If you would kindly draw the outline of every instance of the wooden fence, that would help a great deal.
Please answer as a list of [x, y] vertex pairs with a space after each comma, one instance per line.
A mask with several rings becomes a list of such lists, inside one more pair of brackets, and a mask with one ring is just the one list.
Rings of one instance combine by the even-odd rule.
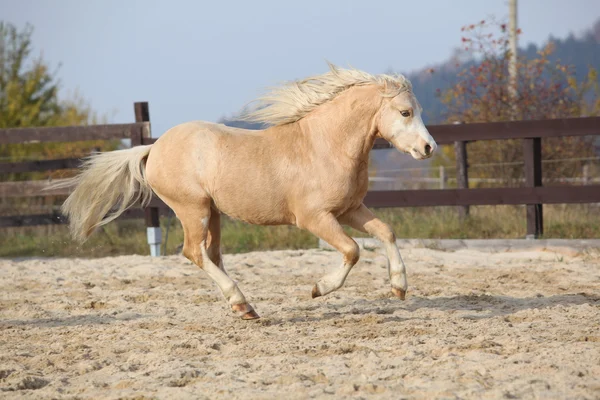
[[[543, 211], [542, 204], [552, 204], [593, 203], [600, 202], [600, 185], [542, 187], [542, 138], [569, 136], [588, 136], [600, 134], [600, 117], [586, 117], [545, 120], [463, 124], [427, 126], [429, 131], [439, 145], [454, 144], [457, 166], [457, 189], [431, 190], [410, 190], [369, 192], [364, 200], [366, 204], [373, 207], [455, 206], [460, 206], [459, 210], [462, 216], [468, 214], [468, 205], [527, 205], [527, 236], [537, 238], [543, 234]], [[508, 139], [522, 139], [525, 165], [525, 186], [516, 188], [489, 188], [469, 189], [468, 180], [468, 162], [467, 143], [479, 140], [506, 140]], [[379, 141], [373, 148], [388, 148], [390, 144]]]
[[[151, 144], [157, 139], [151, 138], [148, 102], [136, 102], [134, 106], [135, 123], [82, 126], [0, 129], [0, 144], [20, 144], [47, 142], [72, 142], [94, 140], [116, 140], [129, 139], [132, 146]], [[65, 188], [48, 190], [49, 185], [58, 181], [33, 181], [0, 182], [0, 198], [15, 197], [60, 196], [66, 197], [69, 193], [69, 189]], [[81, 160], [76, 158], [13, 162], [0, 162], [0, 173], [17, 173], [59, 170], [76, 168], [81, 165]], [[30, 226], [65, 223], [66, 221], [57, 211], [47, 214], [41, 214], [0, 216], [0, 227]], [[121, 217], [128, 218], [134, 218], [145, 217], [147, 227], [159, 227], [158, 207], [149, 207], [144, 210], [136, 209], [130, 209]], [[162, 203], [162, 208], [167, 207]]]
[[[562, 203], [600, 203], [600, 185], [547, 187], [542, 186], [541, 139], [553, 137], [600, 135], [600, 117], [587, 117], [550, 120], [444, 125], [435, 125], [427, 127], [439, 145], [454, 144], [457, 163], [457, 189], [370, 191], [364, 201], [371, 207], [457, 206], [463, 216], [468, 214], [468, 205], [527, 205], [527, 234], [531, 237], [538, 237], [543, 234], [543, 204]], [[525, 164], [525, 187], [505, 188], [489, 188], [469, 189], [467, 143], [478, 140], [522, 139]], [[136, 123], [70, 127], [0, 129], [0, 144], [43, 142], [67, 142], [89, 140], [131, 139], [131, 146], [150, 144], [156, 140], [151, 137], [148, 103], [134, 103]], [[70, 158], [66, 159], [0, 163], [0, 173], [10, 173], [67, 169], [77, 167], [81, 160]], [[49, 185], [45, 180], [24, 182], [0, 182], [0, 197], [21, 197], [59, 195], [68, 195], [64, 189], [40, 193], [41, 189]], [[65, 223], [64, 219], [56, 214], [6, 216], [0, 217], [0, 227]], [[169, 210], [159, 199], [154, 198], [146, 210], [129, 210], [124, 217], [145, 217], [147, 227], [159, 227], [159, 211]], [[390, 144], [383, 140], [377, 140], [373, 149], [390, 148]]]

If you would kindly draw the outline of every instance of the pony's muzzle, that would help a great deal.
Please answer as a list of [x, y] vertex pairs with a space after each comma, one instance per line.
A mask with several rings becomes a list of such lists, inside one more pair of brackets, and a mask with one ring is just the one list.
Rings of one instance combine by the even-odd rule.
[[414, 158], [421, 159], [425, 159], [431, 157], [437, 148], [437, 144], [432, 141], [426, 141], [425, 139], [419, 138], [416, 144], [413, 148], [411, 152]]
[[431, 155], [432, 151], [432, 147], [428, 144], [426, 144], [424, 148], [424, 154], [427, 156]]

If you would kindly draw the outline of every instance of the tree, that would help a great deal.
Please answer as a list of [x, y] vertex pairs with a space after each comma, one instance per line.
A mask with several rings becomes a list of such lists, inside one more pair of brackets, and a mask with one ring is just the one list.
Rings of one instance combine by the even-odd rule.
[[[98, 122], [98, 117], [79, 94], [66, 99], [59, 99], [59, 81], [41, 56], [32, 57], [31, 38], [34, 29], [28, 25], [20, 32], [14, 25], [0, 21], [0, 128], [14, 128], [36, 126], [51, 126], [82, 125]], [[0, 161], [16, 162], [34, 159], [68, 157], [82, 157], [88, 155], [93, 149], [112, 150], [119, 144], [114, 141], [87, 141], [74, 143], [7, 144], [0, 145]], [[27, 174], [12, 174], [0, 176], [0, 180], [19, 180], [48, 175], [47, 174]]]
[[[475, 62], [458, 73], [458, 82], [446, 90], [437, 92], [446, 109], [445, 123], [463, 123], [545, 119], [600, 115], [600, 101], [597, 71], [590, 66], [586, 79], [577, 81], [573, 67], [549, 60], [554, 50], [553, 42], [549, 43], [532, 58], [517, 57], [517, 96], [513, 100], [509, 90], [508, 66], [510, 55], [506, 25], [482, 22], [461, 28], [465, 35], [462, 39], [464, 50], [471, 54]], [[501, 141], [483, 141], [469, 144], [470, 177], [500, 179], [502, 185], [516, 185], [523, 177], [523, 160], [521, 140], [505, 140]], [[586, 158], [594, 157], [593, 137], [561, 137], [542, 140], [542, 160], [578, 159], [572, 162], [555, 162], [544, 166], [544, 178], [555, 179], [579, 175]], [[454, 165], [454, 149], [445, 149], [443, 156], [437, 160], [438, 164]]]

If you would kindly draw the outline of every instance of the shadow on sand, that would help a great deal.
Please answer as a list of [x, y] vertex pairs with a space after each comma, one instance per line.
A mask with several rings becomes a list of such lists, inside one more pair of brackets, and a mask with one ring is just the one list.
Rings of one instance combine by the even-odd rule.
[[[447, 297], [411, 297], [403, 302], [394, 298], [373, 300], [356, 299], [342, 303], [323, 303], [316, 307], [313, 306], [298, 310], [298, 314], [305, 314], [283, 319], [277, 317], [267, 318], [261, 322], [265, 325], [278, 325], [284, 323], [291, 323], [332, 320], [354, 315], [361, 316], [370, 315], [381, 315], [379, 323], [390, 322], [400, 322], [415, 319], [422, 319], [423, 317], [412, 317], [408, 315], [392, 315], [397, 312], [401, 313], [412, 312], [423, 309], [434, 309], [442, 311], [473, 311], [471, 315], [463, 315], [463, 318], [476, 319], [490, 318], [512, 314], [523, 310], [552, 308], [559, 305], [566, 306], [587, 304], [594, 305], [600, 305], [600, 296], [585, 293], [539, 296], [521, 298], [505, 296], [479, 295], [462, 295]], [[320, 315], [314, 315], [321, 310]]]
[[105, 314], [72, 316], [61, 318], [59, 317], [53, 318], [18, 320], [8, 320], [0, 321], [0, 328], [1, 330], [19, 327], [27, 327], [48, 328], [73, 326], [92, 325], [98, 324], [99, 325], [123, 321], [133, 320], [148, 317], [140, 314], [130, 313], [123, 313], [125, 314], [109, 315]]
[[[259, 323], [264, 326], [333, 320], [341, 320], [349, 316], [363, 317], [367, 315], [380, 315], [377, 323], [396, 322], [427, 318], [420, 316], [411, 316], [405, 312], [412, 312], [423, 309], [434, 309], [442, 311], [473, 311], [471, 315], [463, 315], [463, 318], [476, 319], [483, 319], [512, 314], [522, 310], [551, 308], [559, 305], [566, 306], [586, 304], [595, 305], [600, 305], [600, 296], [586, 293], [578, 293], [547, 296], [538, 296], [521, 298], [505, 296], [479, 295], [460, 295], [448, 297], [421, 297], [411, 296], [405, 302], [394, 298], [387, 298], [374, 300], [358, 299], [348, 300], [342, 303], [330, 303], [324, 302], [294, 309], [290, 318], [281, 318], [276, 315], [259, 319]], [[133, 313], [124, 313], [115, 315], [100, 314], [96, 315], [85, 315], [51, 318], [19, 320], [8, 320], [0, 321], [0, 330], [21, 327], [51, 328], [60, 327], [109, 324], [124, 321], [142, 319], [150, 316]], [[395, 313], [405, 313], [400, 315]]]
[[559, 305], [566, 306], [586, 304], [600, 304], [600, 296], [584, 293], [579, 293], [575, 294], [566, 294], [546, 296], [539, 295], [532, 297], [518, 297], [483, 295], [461, 295], [450, 297], [438, 297], [434, 298], [416, 297], [409, 301], [404, 309], [410, 311], [414, 311], [425, 308], [430, 308], [444, 311], [446, 310], [465, 311], [486, 312], [481, 316], [486, 318], [506, 315], [529, 309], [538, 309], [551, 308]]

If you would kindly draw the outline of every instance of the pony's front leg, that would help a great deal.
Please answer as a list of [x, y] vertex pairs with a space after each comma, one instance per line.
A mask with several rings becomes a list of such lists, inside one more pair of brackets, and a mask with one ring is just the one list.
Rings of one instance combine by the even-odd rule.
[[387, 253], [389, 261], [389, 273], [393, 294], [404, 301], [407, 289], [406, 268], [402, 259], [398, 248], [396, 244], [396, 238], [394, 233], [390, 227], [379, 219], [363, 204], [358, 208], [345, 214], [339, 218], [340, 223], [347, 225], [362, 232], [367, 233], [375, 237], [384, 243]]
[[343, 255], [343, 261], [342, 265], [320, 279], [315, 285], [312, 290], [312, 299], [329, 293], [339, 288], [343, 285], [348, 274], [359, 258], [360, 252], [358, 245], [352, 238], [347, 235], [333, 214], [328, 213], [317, 216], [312, 216], [308, 219], [302, 218], [301, 227], [309, 231], [328, 243]]

